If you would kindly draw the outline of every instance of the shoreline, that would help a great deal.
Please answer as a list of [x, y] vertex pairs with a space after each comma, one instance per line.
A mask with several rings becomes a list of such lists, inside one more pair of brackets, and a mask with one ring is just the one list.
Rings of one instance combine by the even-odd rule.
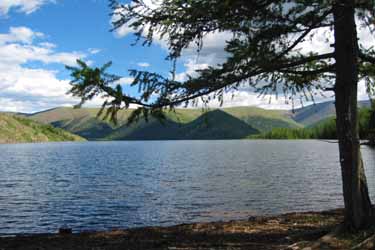
[[[343, 220], [343, 209], [336, 209], [322, 212], [291, 213], [274, 216], [257, 216], [251, 217], [246, 220], [235, 220], [223, 222], [217, 222], [184, 224], [167, 227], [145, 227], [122, 230], [116, 230], [101, 232], [91, 232], [51, 234], [20, 235], [9, 237], [0, 237], [0, 250], [14, 249], [21, 250], [42, 249], [61, 250], [70, 249], [91, 250], [134, 249], [168, 249], [172, 250], [183, 249], [250, 249], [258, 250], [291, 249], [297, 250], [315, 242], [321, 237], [334, 230]], [[291, 248], [297, 242], [303, 246]], [[329, 249], [347, 249], [342, 247]]]

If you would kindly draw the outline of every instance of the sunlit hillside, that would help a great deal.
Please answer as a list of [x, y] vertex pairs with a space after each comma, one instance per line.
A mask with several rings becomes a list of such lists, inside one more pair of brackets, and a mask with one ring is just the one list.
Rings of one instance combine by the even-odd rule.
[[0, 143], [8, 143], [31, 142], [40, 142], [63, 141], [81, 141], [86, 140], [81, 137], [70, 133], [61, 129], [54, 127], [50, 125], [41, 124], [29, 119], [7, 114], [0, 114]]

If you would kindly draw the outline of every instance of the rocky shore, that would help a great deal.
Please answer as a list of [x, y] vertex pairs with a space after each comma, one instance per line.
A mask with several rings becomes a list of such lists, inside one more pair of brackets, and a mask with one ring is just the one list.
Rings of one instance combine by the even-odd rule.
[[230, 249], [271, 250], [288, 249], [293, 250], [302, 249], [306, 250], [319, 249], [374, 249], [371, 231], [353, 235], [354, 234], [336, 236], [332, 234], [342, 220], [342, 209], [322, 212], [292, 213], [278, 216], [262, 217], [252, 217], [247, 220], [222, 222], [187, 224], [169, 227], [151, 227], [123, 230], [116, 230], [105, 232], [82, 232], [78, 234], [70, 234], [69, 232], [44, 235], [5, 237], [0, 238], [0, 250], [12, 249], [25, 250], [69, 250], [73, 249], [86, 250], [142, 249], [161, 249], [176, 250], [199, 249]]

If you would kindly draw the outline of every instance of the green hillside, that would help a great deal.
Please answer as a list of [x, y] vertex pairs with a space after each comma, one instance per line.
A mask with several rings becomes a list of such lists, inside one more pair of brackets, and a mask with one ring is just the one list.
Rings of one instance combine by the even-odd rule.
[[[330, 116], [319, 121], [304, 128], [297, 129], [287, 128], [276, 128], [271, 131], [264, 133], [249, 136], [249, 138], [258, 139], [337, 139], [336, 128], [336, 121], [335, 116]], [[359, 111], [359, 134], [361, 139], [365, 140], [369, 138], [371, 131], [370, 121], [372, 112], [370, 108], [363, 107]]]
[[64, 141], [83, 141], [83, 138], [72, 134], [61, 129], [55, 128], [50, 125], [41, 124], [29, 119], [8, 114], [0, 114], [0, 143], [8, 143], [31, 142], [41, 142]]
[[224, 111], [241, 120], [245, 122], [261, 132], [266, 132], [270, 131], [275, 128], [299, 128], [303, 126], [292, 119], [288, 115], [288, 111], [282, 110], [268, 110], [260, 108], [254, 107], [234, 107], [232, 108], [228, 108], [224, 109]]
[[30, 118], [43, 123], [52, 125], [69, 131], [91, 140], [134, 140], [179, 139], [233, 139], [244, 138], [250, 134], [266, 132], [278, 127], [297, 128], [301, 126], [290, 118], [285, 111], [266, 110], [253, 107], [240, 107], [236, 108], [229, 108], [204, 111], [200, 109], [178, 109], [166, 113], [167, 119], [162, 125], [159, 121], [151, 119], [147, 124], [143, 119], [129, 127], [125, 125], [132, 110], [121, 110], [118, 115], [118, 125], [96, 118], [99, 109], [87, 108], [80, 109], [64, 108], [58, 108], [35, 114], [30, 116]]
[[176, 122], [169, 118], [163, 124], [153, 118], [148, 122], [142, 121], [129, 127], [125, 125], [115, 130], [105, 139], [120, 140], [162, 140], [201, 139], [239, 139], [244, 138], [250, 134], [256, 134], [260, 132], [241, 120], [221, 110], [214, 110], [209, 112], [204, 113], [196, 119], [189, 122]]
[[[203, 139], [236, 139], [254, 137], [275, 138], [304, 138], [325, 137], [332, 132], [329, 120], [335, 115], [335, 108], [333, 102], [324, 102], [297, 109], [293, 112], [286, 110], [270, 110], [254, 107], [237, 107], [205, 110], [199, 109], [177, 109], [173, 111], [166, 111], [166, 119], [163, 124], [152, 118], [147, 123], [143, 119], [130, 126], [126, 126], [127, 119], [134, 110], [121, 110], [118, 114], [118, 122], [116, 126], [108, 120], [104, 121], [96, 117], [100, 108], [84, 108], [80, 109], [66, 108], [57, 108], [25, 116], [36, 121], [69, 131], [90, 140], [150, 140]], [[360, 107], [369, 107], [369, 101], [362, 101], [358, 103]], [[315, 127], [315, 132], [309, 131], [301, 129]]]

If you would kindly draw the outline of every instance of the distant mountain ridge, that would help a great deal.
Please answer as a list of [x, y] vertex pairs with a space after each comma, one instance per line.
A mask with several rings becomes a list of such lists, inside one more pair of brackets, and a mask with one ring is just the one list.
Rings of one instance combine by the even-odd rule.
[[134, 140], [184, 140], [191, 139], [189, 140], [204, 139], [208, 140], [211, 139], [240, 139], [245, 137], [250, 134], [256, 134], [260, 132], [248, 124], [237, 118], [221, 110], [215, 110], [203, 114], [193, 121], [186, 123], [180, 123], [170, 120], [166, 120], [163, 124], [153, 118], [147, 123], [143, 123], [142, 126], [135, 125], [130, 128], [124, 124], [106, 137], [113, 140], [119, 139]]
[[[239, 139], [248, 137], [251, 135], [268, 132], [275, 128], [298, 128], [307, 127], [320, 121], [336, 115], [333, 101], [312, 105], [297, 109], [294, 112], [286, 110], [270, 110], [254, 107], [239, 107], [216, 109], [205, 111], [198, 109], [177, 109], [166, 113], [167, 118], [163, 124], [152, 118], [147, 123], [142, 119], [136, 123], [126, 127], [126, 122], [132, 111], [133, 110], [121, 110], [118, 115], [118, 125], [96, 118], [99, 108], [83, 108], [79, 109], [67, 108], [57, 108], [29, 115], [29, 118], [45, 124], [50, 124], [56, 127], [61, 128], [90, 140], [166, 140], [199, 139]], [[361, 107], [370, 105], [369, 101], [365, 101], [358, 103]]]
[[[329, 101], [329, 102], [318, 103], [316, 104], [297, 109], [293, 112], [290, 115], [291, 118], [298, 123], [302, 124], [305, 126], [310, 126], [323, 120], [330, 117], [335, 116], [335, 105], [333, 101]], [[370, 101], [360, 101], [359, 100], [358, 105], [360, 108], [365, 107], [369, 107], [371, 106]]]
[[238, 107], [234, 108], [217, 109], [205, 111], [198, 109], [177, 109], [166, 113], [167, 118], [163, 124], [151, 118], [149, 122], [142, 120], [130, 126], [126, 126], [126, 122], [132, 111], [133, 110], [121, 110], [118, 114], [118, 125], [116, 126], [110, 122], [96, 118], [99, 109], [91, 108], [74, 109], [72, 108], [58, 108], [30, 115], [29, 117], [33, 120], [58, 127], [79, 135], [90, 140], [165, 140], [169, 139], [173, 140], [182, 139], [239, 139], [247, 137], [250, 134], [254, 134], [268, 131], [275, 127], [281, 127], [296, 128], [301, 126], [288, 116], [285, 111], [275, 110], [266, 110], [254, 107]]

